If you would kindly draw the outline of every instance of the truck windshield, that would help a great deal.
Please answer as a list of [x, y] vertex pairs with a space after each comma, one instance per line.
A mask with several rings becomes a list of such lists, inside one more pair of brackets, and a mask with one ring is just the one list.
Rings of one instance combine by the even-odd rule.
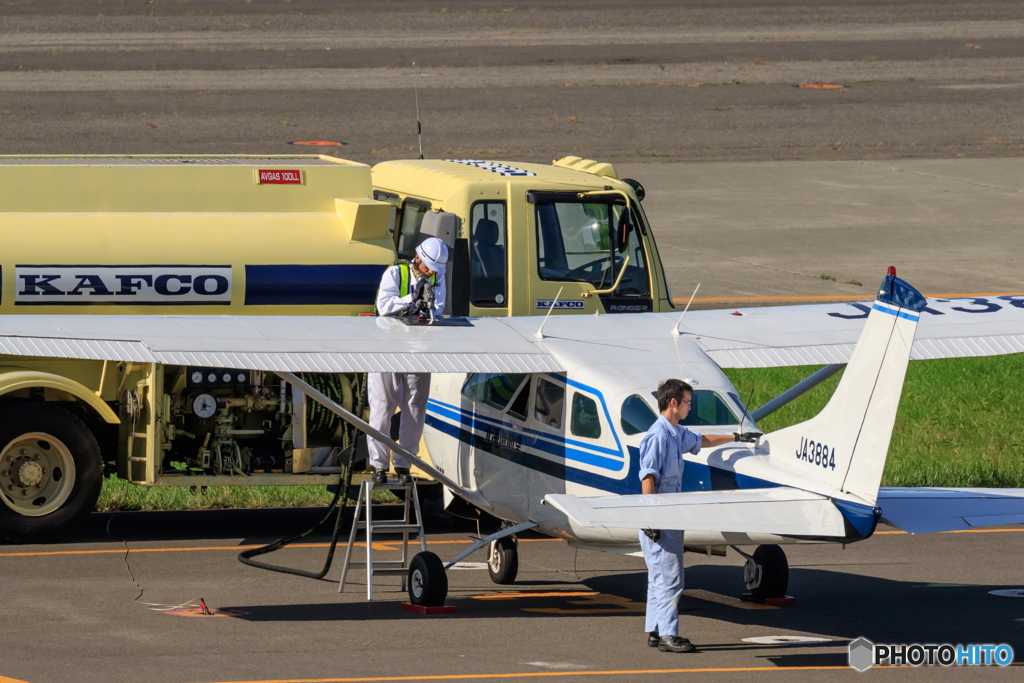
[[[588, 282], [597, 289], [606, 289], [613, 284], [628, 254], [629, 260], [625, 274], [615, 294], [629, 296], [648, 296], [649, 290], [645, 253], [636, 231], [636, 217], [621, 203], [587, 203], [570, 202], [536, 202], [535, 207], [537, 233], [539, 274], [542, 280]], [[624, 222], [630, 226], [627, 242], [623, 250], [619, 251], [616, 237]]]

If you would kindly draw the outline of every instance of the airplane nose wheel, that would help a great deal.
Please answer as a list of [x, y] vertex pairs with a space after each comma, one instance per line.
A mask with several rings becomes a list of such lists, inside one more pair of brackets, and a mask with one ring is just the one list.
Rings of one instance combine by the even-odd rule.
[[447, 577], [443, 563], [437, 555], [431, 552], [421, 552], [414, 556], [410, 564], [407, 583], [410, 602], [414, 605], [429, 607], [443, 606], [447, 595], [448, 585]]
[[503, 537], [491, 543], [488, 561], [488, 570], [491, 580], [495, 583], [501, 585], [513, 584], [518, 572], [518, 559], [517, 544], [514, 537]]
[[762, 545], [757, 548], [752, 556], [744, 553], [734, 546], [732, 547], [746, 558], [743, 577], [747, 589], [752, 593], [753, 597], [760, 599], [785, 597], [788, 586], [788, 563], [785, 553], [779, 545]]

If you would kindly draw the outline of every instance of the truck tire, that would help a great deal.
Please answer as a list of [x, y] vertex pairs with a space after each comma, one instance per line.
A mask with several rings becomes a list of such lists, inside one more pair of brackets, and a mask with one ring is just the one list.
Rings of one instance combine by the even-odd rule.
[[0, 537], [18, 543], [54, 541], [68, 534], [85, 519], [94, 508], [102, 486], [103, 466], [99, 446], [93, 434], [80, 419], [63, 408], [48, 403], [25, 403], [0, 413]]

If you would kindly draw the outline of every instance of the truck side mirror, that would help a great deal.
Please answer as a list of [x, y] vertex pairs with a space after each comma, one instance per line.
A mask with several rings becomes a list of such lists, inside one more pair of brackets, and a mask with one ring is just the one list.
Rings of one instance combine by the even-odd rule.
[[619, 228], [617, 232], [617, 242], [616, 247], [617, 251], [621, 253], [625, 251], [628, 245], [629, 235], [633, 228], [626, 214], [624, 214], [620, 220], [619, 224]]

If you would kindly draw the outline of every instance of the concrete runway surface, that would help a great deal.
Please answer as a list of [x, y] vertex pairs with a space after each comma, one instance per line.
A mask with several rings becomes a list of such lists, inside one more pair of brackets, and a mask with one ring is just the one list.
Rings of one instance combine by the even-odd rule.
[[[374, 603], [365, 601], [365, 576], [357, 572], [343, 594], [336, 593], [341, 556], [325, 581], [317, 581], [245, 567], [234, 559], [239, 550], [315, 524], [322, 510], [263, 511], [97, 514], [74, 542], [42, 546], [0, 546], [0, 568], [5, 586], [1, 675], [29, 683], [139, 681], [150, 683], [199, 683], [241, 681], [529, 680], [540, 677], [561, 681], [650, 681], [699, 679], [708, 681], [847, 680], [858, 674], [846, 666], [847, 643], [861, 635], [877, 643], [1006, 643], [1023, 652], [1021, 599], [991, 595], [988, 591], [1020, 587], [1021, 527], [915, 537], [883, 528], [870, 540], [848, 546], [787, 546], [795, 606], [774, 608], [738, 602], [742, 574], [740, 557], [712, 558], [687, 554], [686, 594], [681, 603], [681, 632], [700, 646], [699, 654], [675, 655], [648, 648], [643, 630], [646, 573], [642, 559], [568, 548], [562, 541], [526, 535], [520, 545], [520, 574], [515, 585], [495, 586], [482, 568], [449, 571], [449, 604], [456, 606], [455, 614], [428, 616], [403, 612], [397, 577], [378, 578]], [[922, 669], [874, 670], [868, 675], [894, 681], [957, 680], [1012, 680], [1016, 668]], [[322, 566], [329, 534], [322, 532], [302, 540], [307, 545], [260, 558], [272, 563], [315, 570]], [[430, 548], [446, 560], [465, 548], [471, 528], [434, 525], [428, 536]], [[159, 611], [201, 599], [232, 617], [173, 616]], [[743, 640], [767, 636], [821, 639], [817, 642], [784, 641], [772, 646]], [[397, 545], [381, 543], [377, 557], [398, 558]], [[482, 554], [465, 561], [483, 563]]]
[[[327, 139], [346, 143], [331, 153], [368, 163], [417, 154], [415, 100], [419, 102], [426, 156], [545, 162], [570, 154], [609, 161], [648, 188], [645, 203], [676, 298], [686, 298], [700, 281], [700, 307], [856, 299], [871, 291], [889, 265], [928, 294], [1022, 292], [1024, 173], [1024, 4], [1016, 0], [943, 0], [925, 3], [848, 0], [666, 0], [559, 2], [535, 0], [293, 0], [10, 0], [0, 3], [0, 154], [199, 153], [290, 154], [289, 141]], [[853, 546], [799, 546], [788, 550], [796, 607], [748, 610], [733, 599], [741, 590], [739, 559], [689, 557], [682, 626], [703, 652], [678, 656], [647, 649], [642, 635], [645, 576], [642, 559], [571, 550], [559, 541], [524, 538], [519, 584], [497, 588], [481, 569], [451, 572], [453, 615], [428, 618], [403, 612], [396, 579], [383, 579], [378, 603], [366, 604], [359, 584], [338, 596], [335, 584], [260, 571], [234, 561], [240, 546], [262, 543], [313, 524], [317, 510], [96, 514], [81, 536], [51, 546], [0, 546], [4, 612], [0, 620], [0, 681], [138, 681], [155, 682], [529, 679], [588, 681], [703, 679], [712, 681], [845, 680], [858, 675], [846, 666], [846, 642], [861, 635], [879, 642], [1007, 643], [1024, 653], [1021, 601], [987, 592], [1021, 586], [1021, 528], [913, 537], [888, 531]], [[865, 674], [900, 681], [1009, 679], [1017, 669], [885, 670]], [[238, 616], [226, 618], [177, 617], [154, 611], [200, 599]], [[470, 529], [436, 526], [429, 537], [442, 558], [455, 556]], [[285, 550], [269, 560], [315, 568], [327, 551], [321, 546]], [[793, 635], [824, 638], [818, 643], [754, 644], [743, 638]]]

